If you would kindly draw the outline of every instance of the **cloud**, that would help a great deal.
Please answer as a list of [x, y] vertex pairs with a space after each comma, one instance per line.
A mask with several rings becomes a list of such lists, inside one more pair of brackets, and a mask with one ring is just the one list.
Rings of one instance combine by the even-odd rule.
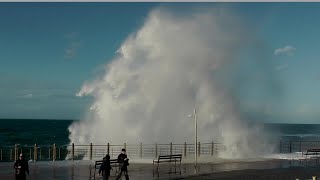
[[[52, 95], [48, 93], [34, 92], [30, 93], [32, 92], [26, 92], [25, 94], [16, 96], [18, 98], [29, 99], [33, 98], [34, 99], [45, 98], [50, 96]], [[17, 93], [19, 93], [18, 91]]]
[[296, 48], [292, 46], [288, 45], [282, 48], [275, 49], [274, 54], [274, 55], [278, 56], [279, 55], [285, 55], [292, 56], [296, 50]]
[[29, 99], [33, 97], [33, 94], [29, 93], [31, 94], [26, 94], [22, 96], [22, 98], [26, 98]]
[[296, 112], [301, 115], [306, 114], [314, 113], [317, 112], [317, 111], [313, 105], [311, 104], [306, 104], [308, 103], [300, 105], [300, 107], [298, 107]]
[[79, 35], [79, 33], [77, 32], [72, 32], [67, 34], [64, 36], [68, 39], [76, 39]]
[[34, 88], [32, 89], [14, 90], [11, 89], [6, 91], [9, 91], [14, 95], [12, 96], [21, 99], [34, 99], [41, 100], [39, 99], [45, 100], [49, 99], [47, 98], [54, 99], [67, 99], [69, 100], [76, 99], [76, 98], [72, 92], [73, 91], [61, 89], [38, 89]]
[[279, 65], [274, 68], [278, 71], [289, 69], [287, 68], [289, 67], [288, 64], [281, 64], [283, 65]]
[[81, 43], [79, 42], [73, 42], [69, 44], [69, 45], [65, 50], [64, 56], [67, 60], [68, 59], [75, 57], [79, 48], [81, 47]]
[[64, 51], [64, 58], [66, 59], [70, 59], [75, 57], [76, 56], [79, 49], [82, 45], [82, 44], [78, 38], [79, 37], [79, 33], [77, 32], [73, 32], [66, 34], [65, 37], [68, 41], [68, 44]]

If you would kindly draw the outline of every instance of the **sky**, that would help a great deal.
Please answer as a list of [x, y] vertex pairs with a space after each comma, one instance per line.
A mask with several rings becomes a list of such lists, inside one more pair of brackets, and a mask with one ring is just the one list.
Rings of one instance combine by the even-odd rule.
[[221, 74], [228, 73], [233, 74], [231, 82], [224, 78], [221, 83], [235, 94], [237, 101], [240, 105], [241, 110], [253, 118], [268, 122], [299, 123], [320, 123], [319, 102], [320, 82], [320, 62], [318, 58], [320, 53], [318, 49], [320, 26], [318, 22], [320, 18], [320, 3], [112, 3], [108, 2], [102, 3], [1, 3], [0, 4], [0, 118], [55, 119], [81, 119], [92, 103], [92, 96], [80, 97], [76, 96], [84, 83], [94, 79], [104, 71], [104, 67], [114, 59], [120, 46], [130, 35], [141, 27], [152, 10], [159, 7], [167, 8], [182, 14], [186, 14], [194, 8], [223, 7], [242, 19], [245, 24], [250, 30], [248, 41], [254, 41], [253, 45], [244, 46], [232, 67], [227, 71], [221, 70]]

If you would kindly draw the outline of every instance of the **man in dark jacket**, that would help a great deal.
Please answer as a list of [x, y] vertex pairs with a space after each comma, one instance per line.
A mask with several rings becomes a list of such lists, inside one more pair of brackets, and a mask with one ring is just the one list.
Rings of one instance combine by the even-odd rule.
[[24, 158], [22, 152], [19, 156], [19, 159], [15, 161], [14, 166], [15, 170], [15, 174], [16, 180], [26, 180], [26, 172], [29, 176], [29, 170], [28, 163]]
[[118, 162], [121, 168], [121, 170], [119, 174], [116, 179], [119, 180], [122, 175], [123, 172], [125, 175], [126, 180], [130, 180], [129, 179], [128, 173], [127, 166], [129, 166], [129, 159], [127, 158], [126, 151], [125, 149], [122, 149], [122, 152], [119, 154], [117, 160], [118, 158]]
[[99, 176], [100, 175], [102, 171], [103, 180], [108, 180], [108, 178], [110, 175], [110, 171], [112, 168], [110, 162], [110, 156], [108, 153], [103, 159], [103, 163], [100, 167], [99, 170], [98, 174], [99, 172]]

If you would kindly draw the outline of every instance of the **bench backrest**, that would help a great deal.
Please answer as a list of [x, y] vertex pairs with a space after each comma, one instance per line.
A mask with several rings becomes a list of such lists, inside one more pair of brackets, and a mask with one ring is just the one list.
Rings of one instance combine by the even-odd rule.
[[[100, 167], [103, 163], [103, 160], [97, 160], [99, 161], [95, 161], [95, 167], [96, 169]], [[110, 164], [114, 164], [118, 163], [118, 160], [116, 159], [110, 159]]]
[[158, 159], [171, 159], [171, 156], [169, 155], [159, 155]]
[[118, 159], [110, 159], [110, 164], [118, 163]]
[[320, 149], [309, 149], [308, 148], [307, 153], [310, 152], [315, 152], [320, 153]]
[[182, 157], [182, 155], [180, 154], [176, 154], [174, 155], [159, 155], [158, 159], [160, 160], [161, 159], [181, 159]]
[[174, 155], [171, 155], [173, 159], [174, 158], [182, 158], [182, 154], [178, 154]]
[[103, 164], [103, 160], [98, 160], [100, 161], [95, 161], [95, 167], [97, 170], [97, 167], [102, 165]]

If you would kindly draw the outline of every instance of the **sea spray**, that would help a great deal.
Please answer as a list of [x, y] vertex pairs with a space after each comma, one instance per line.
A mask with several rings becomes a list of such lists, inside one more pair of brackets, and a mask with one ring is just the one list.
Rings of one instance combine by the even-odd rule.
[[79, 122], [74, 123], [69, 127], [71, 143], [80, 144], [105, 144], [109, 142], [113, 144], [134, 143], [167, 143], [171, 142], [178, 143], [187, 142], [192, 143], [194, 138], [194, 124], [193, 119], [188, 117], [196, 107], [198, 115], [199, 142], [209, 142], [213, 141], [223, 143], [226, 147], [221, 156], [231, 158], [254, 156], [266, 150], [262, 133], [259, 126], [249, 124], [242, 116], [232, 98], [233, 94], [228, 91], [217, 82], [220, 78], [219, 70], [226, 69], [237, 60], [238, 54], [249, 42], [247, 29], [241, 24], [242, 20], [223, 9], [208, 8], [178, 14], [163, 8], [158, 8], [151, 11], [143, 26], [136, 32], [132, 33], [123, 43], [117, 52], [115, 58], [106, 66], [104, 75], [91, 82], [85, 82], [77, 96], [93, 96], [94, 101], [85, 118]]

